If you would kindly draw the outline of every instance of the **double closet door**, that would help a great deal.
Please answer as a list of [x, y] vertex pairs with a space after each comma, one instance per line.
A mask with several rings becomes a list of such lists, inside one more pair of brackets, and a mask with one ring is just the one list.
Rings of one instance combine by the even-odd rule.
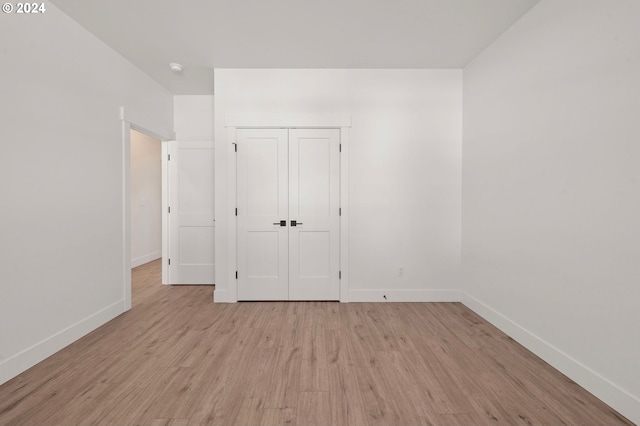
[[237, 134], [237, 176], [238, 300], [339, 300], [340, 131], [336, 129], [238, 129]]

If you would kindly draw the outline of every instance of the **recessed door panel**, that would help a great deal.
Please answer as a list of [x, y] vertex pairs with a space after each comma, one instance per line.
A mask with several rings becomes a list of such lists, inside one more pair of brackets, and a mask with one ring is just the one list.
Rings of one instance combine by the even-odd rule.
[[247, 247], [247, 255], [248, 259], [247, 264], [248, 269], [247, 274], [247, 279], [278, 278], [280, 274], [279, 266], [280, 262], [279, 256], [287, 253], [280, 253], [279, 246], [279, 231], [274, 231], [270, 232], [264, 231], [248, 232]]
[[211, 262], [210, 255], [213, 252], [215, 239], [213, 227], [183, 226], [179, 232], [179, 262], [181, 266], [198, 265], [203, 265]]
[[292, 175], [292, 179], [296, 179], [297, 187], [296, 196], [291, 199], [298, 202], [291, 207], [301, 216], [326, 216], [330, 215], [331, 199], [331, 156], [330, 147], [331, 139], [327, 137], [320, 137], [316, 138], [299, 138], [297, 145], [297, 175]]
[[287, 195], [279, 192], [279, 181], [278, 146], [279, 140], [276, 138], [252, 138], [247, 141], [246, 147], [247, 165], [247, 216], [263, 217], [267, 215], [278, 216], [280, 211], [280, 198]]
[[331, 270], [331, 256], [330, 233], [326, 231], [302, 231], [297, 233], [298, 237], [297, 243], [298, 249], [298, 257], [299, 277], [304, 278], [330, 278]]
[[199, 142], [194, 148], [193, 143], [183, 142], [177, 142], [178, 146], [176, 148], [179, 152], [178, 158], [173, 158], [175, 164], [180, 163], [178, 183], [178, 205], [180, 212], [184, 217], [193, 216], [199, 216], [210, 211], [212, 206], [211, 184], [214, 180], [214, 170], [212, 162], [213, 156], [212, 154], [213, 148], [206, 143], [203, 147]]

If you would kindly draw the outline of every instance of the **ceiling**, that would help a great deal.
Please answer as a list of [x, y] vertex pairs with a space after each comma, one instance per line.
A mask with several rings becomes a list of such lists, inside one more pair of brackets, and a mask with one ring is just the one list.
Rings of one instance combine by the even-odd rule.
[[[59, 8], [174, 94], [213, 94], [213, 68], [462, 68], [540, 0], [186, 0], [50, 0]], [[170, 70], [169, 62], [179, 62], [185, 67], [180, 75]]]

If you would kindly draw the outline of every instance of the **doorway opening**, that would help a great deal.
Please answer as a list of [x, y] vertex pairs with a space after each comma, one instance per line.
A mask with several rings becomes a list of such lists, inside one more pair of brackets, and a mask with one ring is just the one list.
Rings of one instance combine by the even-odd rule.
[[130, 211], [131, 227], [130, 231], [131, 269], [162, 257], [162, 150], [161, 141], [153, 137], [133, 129], [130, 129]]
[[[166, 151], [166, 141], [172, 137], [164, 137], [159, 134], [132, 123], [126, 119], [124, 108], [121, 108], [122, 132], [122, 202], [123, 232], [122, 236], [123, 248], [122, 252], [123, 256], [122, 262], [123, 294], [124, 301], [123, 310], [127, 311], [131, 309], [132, 303], [131, 274], [132, 262], [143, 262], [147, 258], [158, 254], [150, 252], [136, 257], [132, 257], [132, 148], [132, 139], [143, 138], [149, 138], [160, 146], [161, 154], [157, 161], [161, 164], [161, 179], [160, 183], [162, 206], [160, 210], [161, 218], [161, 258], [166, 258], [166, 215], [163, 210], [164, 202], [166, 167], [161, 160]], [[166, 272], [163, 261], [162, 271], [163, 283]]]

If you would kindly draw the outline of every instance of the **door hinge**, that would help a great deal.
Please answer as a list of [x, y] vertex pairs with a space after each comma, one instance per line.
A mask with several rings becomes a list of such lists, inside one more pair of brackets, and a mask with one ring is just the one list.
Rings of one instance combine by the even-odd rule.
[[168, 259], [168, 265], [172, 264], [171, 263], [171, 259], [169, 257]]
[[171, 212], [170, 207], [169, 205], [168, 207], [168, 213], [170, 213]]
[[238, 271], [235, 271], [235, 275], [237, 281], [238, 278]]
[[339, 279], [341, 279], [341, 271], [339, 271]]
[[238, 208], [235, 208], [235, 216], [238, 216]]
[[342, 144], [339, 144], [339, 152], [342, 152]]
[[237, 143], [233, 143], [234, 147], [234, 151], [237, 152], [238, 150], [238, 145]]
[[339, 209], [339, 216], [341, 216], [341, 206]]
[[171, 160], [170, 155], [169, 153], [168, 155], [168, 161], [170, 161]]

